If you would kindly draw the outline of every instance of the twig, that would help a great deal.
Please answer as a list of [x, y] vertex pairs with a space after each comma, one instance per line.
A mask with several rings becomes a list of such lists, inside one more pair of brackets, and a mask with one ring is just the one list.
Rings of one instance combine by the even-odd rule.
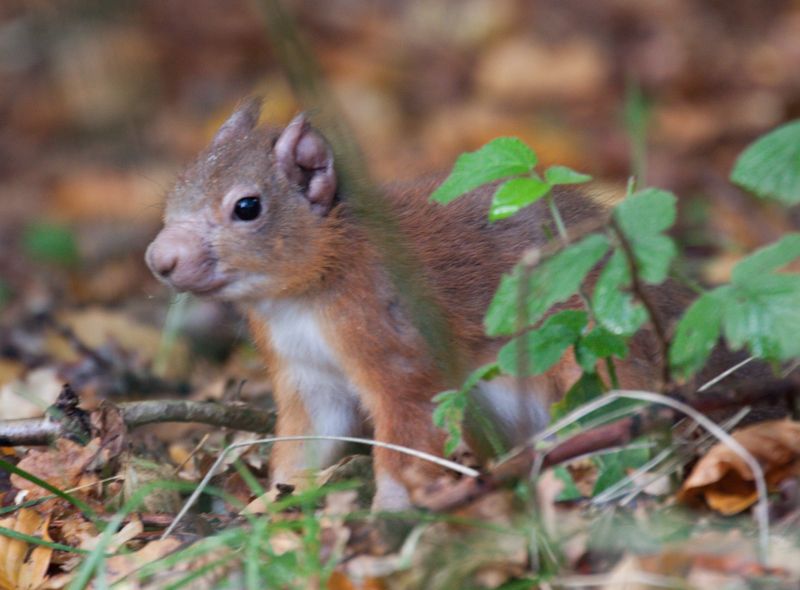
[[632, 289], [637, 298], [641, 301], [647, 311], [661, 350], [661, 378], [663, 387], [668, 387], [672, 381], [669, 360], [669, 338], [657, 309], [647, 293], [642, 283], [632, 246], [616, 220], [612, 215], [608, 224], [619, 240], [623, 252], [627, 261], [631, 277]]
[[[274, 429], [275, 419], [275, 412], [249, 406], [179, 400], [157, 400], [155, 401], [127, 402], [118, 405], [125, 425], [130, 429], [147, 424], [170, 422], [191, 422], [252, 432], [266, 432]], [[28, 419], [0, 421], [0, 446], [26, 446], [47, 445], [71, 431], [64, 423], [49, 417], [36, 419]]]
[[47, 445], [54, 441], [62, 435], [63, 429], [62, 424], [47, 417], [34, 419], [22, 419], [0, 422], [0, 446], [26, 446]]
[[140, 402], [130, 402], [119, 404], [125, 423], [130, 429], [146, 424], [165, 422], [194, 422], [252, 432], [264, 432], [272, 430], [275, 424], [275, 412], [245, 405], [232, 405], [209, 402], [202, 402], [179, 400], [156, 400]]

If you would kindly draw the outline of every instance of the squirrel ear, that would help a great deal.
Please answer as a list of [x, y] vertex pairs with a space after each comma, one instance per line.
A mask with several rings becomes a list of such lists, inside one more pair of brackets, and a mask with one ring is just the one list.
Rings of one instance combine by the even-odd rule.
[[236, 137], [240, 137], [245, 135], [251, 131], [257, 125], [261, 110], [262, 102], [262, 97], [251, 97], [239, 103], [231, 116], [223, 124], [217, 132], [212, 140], [211, 147], [216, 148]]
[[303, 188], [313, 211], [323, 215], [330, 211], [337, 188], [337, 182], [334, 167], [333, 153], [325, 139], [309, 125], [305, 115], [301, 113], [294, 118], [283, 131], [275, 143], [274, 152], [278, 167], [290, 181], [297, 183]]

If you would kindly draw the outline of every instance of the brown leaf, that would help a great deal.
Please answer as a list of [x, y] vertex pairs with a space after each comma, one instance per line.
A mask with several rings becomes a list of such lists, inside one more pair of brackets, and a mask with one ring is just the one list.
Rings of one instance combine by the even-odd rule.
[[172, 536], [166, 539], [152, 541], [137, 551], [130, 553], [115, 556], [107, 560], [105, 566], [109, 582], [112, 583], [124, 577], [148, 563], [158, 560], [173, 552], [180, 546], [181, 542]]
[[[99, 439], [93, 439], [86, 447], [65, 439], [59, 439], [56, 443], [55, 447], [43, 450], [32, 450], [19, 462], [18, 467], [62, 490], [66, 490], [77, 486], [96, 457], [99, 449]], [[27, 500], [40, 498], [51, 495], [48, 491], [29, 481], [17, 475], [11, 475], [11, 484], [19, 489], [28, 491]]]
[[[44, 546], [37, 546], [31, 550], [30, 544], [23, 540], [0, 536], [0, 588], [31, 590], [39, 587], [44, 580], [49, 566], [53, 550]], [[26, 535], [38, 536], [47, 541], [51, 540], [48, 534], [49, 516], [44, 517], [34, 510], [22, 509], [13, 516], [0, 521], [0, 526], [7, 528]]]
[[[700, 460], [684, 483], [679, 494], [679, 499], [686, 501], [702, 496], [711, 507], [724, 514], [735, 514], [752, 505], [757, 499], [753, 474], [743, 459], [724, 444], [718, 443]], [[800, 423], [786, 420], [764, 422], [738, 430], [732, 436], [757, 459], [764, 471], [768, 485], [772, 488], [791, 474], [800, 470]]]

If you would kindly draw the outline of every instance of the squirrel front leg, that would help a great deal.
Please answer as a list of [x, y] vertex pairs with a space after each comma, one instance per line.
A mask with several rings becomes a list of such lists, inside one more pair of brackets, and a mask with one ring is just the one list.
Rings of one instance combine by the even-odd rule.
[[[375, 440], [402, 446], [440, 456], [444, 446], [444, 433], [436, 428], [432, 421], [433, 404], [425, 401], [410, 403], [400, 395], [398, 391], [382, 391], [377, 394], [378, 399], [373, 413]], [[373, 505], [374, 510], [396, 511], [408, 508], [411, 504], [409, 485], [423, 477], [428, 481], [440, 471], [437, 466], [394, 450], [376, 447], [373, 454], [376, 489]]]
[[[431, 400], [436, 394], [448, 388], [448, 384], [433, 355], [427, 352], [427, 343], [404, 308], [403, 299], [395, 293], [391, 280], [378, 268], [371, 271], [353, 272], [348, 278], [348, 290], [329, 303], [325, 315], [326, 336], [337, 350], [343, 370], [358, 391], [364, 408], [372, 420], [374, 441], [396, 445], [440, 456], [444, 449], [445, 433], [434, 426], [432, 416], [435, 405]], [[372, 508], [378, 510], [401, 510], [411, 505], [409, 490], [415, 482], [432, 480], [442, 469], [436, 465], [401, 452], [375, 446], [373, 450], [376, 492]]]
[[[295, 362], [282, 356], [273, 345], [268, 326], [253, 313], [250, 318], [250, 324], [256, 343], [266, 362], [273, 388], [273, 395], [277, 410], [276, 437], [306, 436], [364, 436], [364, 423], [357, 396], [339, 372], [324, 364], [316, 363], [311, 359]], [[314, 471], [332, 464], [342, 456], [347, 444], [340, 441], [320, 440], [316, 441], [277, 441], [270, 452], [271, 484], [283, 483], [303, 488], [312, 480]]]

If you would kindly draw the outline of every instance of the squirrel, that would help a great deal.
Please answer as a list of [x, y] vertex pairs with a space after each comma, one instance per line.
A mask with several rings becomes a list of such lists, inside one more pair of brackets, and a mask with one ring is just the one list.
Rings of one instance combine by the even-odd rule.
[[[245, 312], [254, 340], [265, 361], [277, 408], [276, 435], [372, 436], [377, 440], [442, 455], [445, 434], [432, 424], [433, 396], [455, 386], [435, 361], [399, 286], [393, 281], [380, 251], [368, 238], [338, 179], [330, 143], [300, 114], [281, 130], [259, 123], [260, 101], [254, 100], [241, 105], [219, 129], [205, 152], [182, 174], [167, 198], [163, 228], [147, 249], [146, 262], [156, 276], [174, 289], [237, 303]], [[386, 188], [384, 203], [395, 220], [407, 249], [412, 252], [452, 335], [451, 347], [464, 361], [465, 373], [494, 359], [504, 341], [485, 336], [483, 317], [503, 273], [510, 271], [527, 248], [547, 244], [555, 231], [545, 204], [541, 200], [508, 219], [489, 224], [487, 214], [493, 187], [482, 187], [444, 207], [428, 200], [437, 183], [430, 181]], [[506, 448], [519, 444], [547, 425], [549, 404], [561, 398], [582, 373], [574, 359], [568, 355], [546, 373], [526, 379], [524, 397], [519, 394], [517, 381], [506, 376], [479, 383], [471, 396]], [[271, 484], [299, 484], [312, 470], [333, 464], [345, 451], [345, 443], [326, 441], [281, 442], [273, 446], [270, 461]], [[376, 490], [373, 508], [396, 511], [410, 506], [410, 481], [434, 467], [383, 447], [373, 449]], [[634, 339], [629, 358], [617, 365], [617, 376], [622, 387], [647, 387], [657, 373], [658, 351], [651, 338]], [[603, 208], [578, 191], [557, 187], [555, 195], [567, 228], [602, 216]]]

